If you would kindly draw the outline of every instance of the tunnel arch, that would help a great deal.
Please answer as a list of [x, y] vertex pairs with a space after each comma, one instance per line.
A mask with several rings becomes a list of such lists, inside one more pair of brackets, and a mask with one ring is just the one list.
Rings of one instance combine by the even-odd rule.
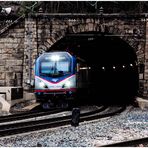
[[[103, 100], [110, 97], [112, 99], [106, 102], [113, 101], [115, 97], [116, 102], [119, 95], [122, 99], [120, 101], [127, 100], [125, 101], [133, 100], [136, 95], [137, 95], [138, 91], [139, 83], [137, 63], [137, 56], [135, 50], [126, 42], [120, 38], [116, 36], [112, 36], [110, 33], [106, 33], [96, 32], [91, 31], [89, 32], [82, 32], [73, 34], [69, 34], [58, 41], [48, 50], [51, 51], [67, 51], [77, 56], [86, 61], [89, 65], [91, 67], [96, 70], [97, 69], [97, 73], [96, 71], [93, 77], [97, 78], [94, 81], [98, 82], [98, 85], [96, 85], [97, 89], [100, 90], [100, 98], [106, 97]], [[101, 67], [105, 67], [105, 71], [102, 71]], [[99, 91], [96, 91], [95, 90], [94, 95], [99, 95], [95, 93]]]
[[[78, 56], [87, 56], [85, 57], [89, 59], [89, 58], [87, 55], [91, 54], [87, 50], [83, 51], [85, 47], [85, 45], [87, 46], [91, 46], [88, 48], [94, 48], [94, 52], [96, 49], [96, 53], [99, 52], [98, 49], [107, 49], [105, 50], [100, 50], [105, 53], [102, 54], [111, 55], [110, 51], [111, 52], [115, 52], [118, 53], [116, 57], [117, 59], [120, 54], [120, 60], [122, 56], [124, 59], [127, 53], [131, 55], [131, 57], [127, 60], [136, 61], [137, 61], [137, 56], [134, 48], [132, 47], [125, 41], [119, 37], [117, 36], [112, 36], [112, 34], [110, 33], [105, 33], [93, 31], [87, 31], [89, 32], [85, 32], [73, 33], [65, 35], [64, 37], [60, 39], [56, 42], [47, 50], [45, 51], [60, 50], [65, 50], [71, 52], [72, 52], [77, 55], [78, 53]], [[106, 50], [109, 49], [111, 50]], [[85, 55], [83, 54], [86, 53]], [[98, 44], [99, 42], [99, 46]], [[82, 46], [84, 47], [81, 47]], [[80, 49], [82, 50], [79, 50]]]
[[[82, 19], [77, 22], [79, 23], [75, 23], [69, 24], [70, 23], [64, 20], [65, 25], [66, 24], [64, 28], [63, 26], [63, 29], [56, 30], [53, 34], [51, 33], [49, 38], [45, 40], [43, 44], [39, 45], [38, 49], [39, 53], [49, 50], [51, 46], [61, 39], [68, 35], [69, 34], [73, 34], [89, 32], [101, 32], [107, 34], [105, 33], [115, 36], [117, 36], [126, 42], [132, 47], [136, 49], [134, 50], [137, 51], [138, 45], [137, 38], [141, 37], [140, 36], [140, 30], [137, 28], [136, 27], [129, 31], [133, 33], [132, 37], [131, 35], [127, 36], [126, 33], [127, 31], [123, 29], [120, 28], [120, 25], [117, 25], [115, 21], [114, 23], [116, 24], [104, 23], [106, 22], [100, 23], [102, 22], [98, 19], [85, 19], [87, 20]], [[136, 42], [136, 46], [135, 44]]]

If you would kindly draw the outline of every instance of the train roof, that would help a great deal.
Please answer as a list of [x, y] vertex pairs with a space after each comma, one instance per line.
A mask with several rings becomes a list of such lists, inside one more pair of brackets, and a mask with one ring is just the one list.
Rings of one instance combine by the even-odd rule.
[[62, 54], [66, 53], [64, 54], [71, 54], [69, 52], [65, 51], [54, 51], [50, 52], [45, 52], [41, 55], [48, 54], [46, 55], [51, 54], [56, 54], [54, 53], [58, 54], [57, 53], [59, 54], [64, 53]]
[[39, 59], [47, 55], [48, 57], [48, 55], [57, 54], [68, 55], [71, 59], [72, 56], [69, 52], [65, 51], [54, 51], [50, 52], [45, 52], [40, 55], [37, 59]]

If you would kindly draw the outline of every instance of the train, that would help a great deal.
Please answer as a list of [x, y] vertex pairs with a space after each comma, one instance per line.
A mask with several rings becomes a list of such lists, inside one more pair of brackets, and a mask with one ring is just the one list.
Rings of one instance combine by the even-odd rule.
[[73, 54], [69, 52], [63, 51], [56, 51], [52, 52], [46, 52], [44, 53], [36, 59], [35, 68], [35, 93], [37, 100], [41, 102], [46, 105], [52, 102], [56, 103], [57, 100], [67, 100], [80, 99], [88, 97], [89, 100], [92, 100], [95, 96], [97, 99], [97, 101], [101, 101], [107, 98], [107, 101], [112, 101], [111, 96], [113, 98], [117, 97], [118, 101], [123, 95], [126, 99], [127, 96], [132, 97], [136, 95], [138, 88], [138, 78], [137, 67], [136, 62], [130, 63], [125, 63], [118, 65], [113, 64], [103, 65], [92, 64], [89, 63], [84, 59]]
[[77, 67], [76, 61], [76, 57], [67, 52], [47, 52], [49, 53], [44, 53], [36, 60], [35, 69], [35, 93], [37, 100], [38, 101], [46, 103], [50, 101], [54, 102], [55, 101], [60, 98], [61, 100], [66, 98], [67, 99], [73, 98], [76, 92], [76, 65]]

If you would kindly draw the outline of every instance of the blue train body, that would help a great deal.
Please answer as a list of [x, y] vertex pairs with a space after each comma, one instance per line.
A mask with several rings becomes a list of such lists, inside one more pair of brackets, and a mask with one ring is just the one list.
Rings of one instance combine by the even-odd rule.
[[68, 53], [69, 52], [47, 52], [49, 53], [44, 53], [39, 57], [37, 58], [35, 66], [35, 93], [38, 100], [44, 101], [45, 97], [51, 98], [57, 96], [71, 97], [75, 92], [76, 90], [76, 58]]

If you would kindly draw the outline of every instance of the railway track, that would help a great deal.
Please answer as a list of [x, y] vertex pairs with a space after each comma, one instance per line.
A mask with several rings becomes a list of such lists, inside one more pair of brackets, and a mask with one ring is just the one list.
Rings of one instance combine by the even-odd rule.
[[28, 119], [32, 118], [45, 116], [58, 113], [66, 111], [70, 111], [72, 109], [70, 108], [63, 108], [65, 109], [61, 108], [52, 108], [46, 111], [38, 111], [40, 110], [32, 111], [28, 111], [24, 113], [19, 113], [11, 115], [5, 116], [1, 116], [0, 119], [0, 123], [3, 124], [9, 122], [17, 121], [22, 120]]
[[48, 111], [41, 111], [43, 112], [39, 111], [30, 111], [23, 113], [13, 114], [15, 115], [1, 116], [0, 119], [0, 123], [9, 122], [11, 122], [21, 120], [32, 118], [44, 116], [57, 113], [68, 110], [69, 109], [52, 109]]
[[126, 141], [125, 141], [117, 143], [110, 144], [101, 146], [102, 147], [130, 147], [128, 146], [135, 147], [135, 146], [142, 147], [146, 147], [144, 146], [145, 144], [148, 145], [148, 137], [146, 137], [144, 138], [137, 139]]
[[[24, 122], [11, 124], [3, 125], [0, 126], [0, 137], [9, 136], [9, 135], [13, 135], [21, 133], [29, 132], [39, 130], [50, 128], [61, 126], [67, 125], [71, 123], [72, 116], [70, 115], [62, 117], [58, 117], [46, 119], [41, 120], [33, 121]], [[80, 122], [89, 121], [89, 120], [93, 120], [106, 117], [115, 115], [124, 111], [126, 107], [120, 107], [114, 111], [109, 110], [107, 107], [103, 107], [96, 110], [89, 112], [85, 112], [87, 113], [80, 114]], [[104, 110], [108, 110], [107, 112]]]

